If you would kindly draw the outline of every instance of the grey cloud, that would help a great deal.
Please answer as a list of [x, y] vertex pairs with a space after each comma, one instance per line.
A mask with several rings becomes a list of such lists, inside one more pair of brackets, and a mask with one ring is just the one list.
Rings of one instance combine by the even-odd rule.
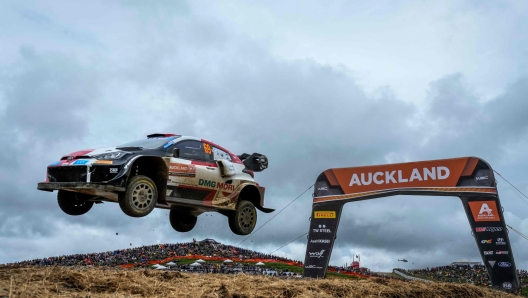
[[528, 111], [523, 95], [526, 89], [525, 78], [520, 78], [500, 95], [486, 102], [477, 96], [464, 83], [463, 76], [458, 74], [446, 76], [431, 84], [428, 100], [428, 113], [424, 114], [420, 119], [419, 129], [424, 132], [424, 142], [415, 151], [415, 155], [422, 159], [437, 158], [446, 158], [460, 156], [478, 156], [490, 162], [492, 166], [504, 160], [504, 154], [512, 146], [521, 145], [522, 137], [526, 135], [526, 128], [528, 120], [523, 119], [523, 114]]
[[[0, 78], [2, 96], [6, 102], [4, 114], [0, 120], [0, 124], [4, 128], [0, 133], [0, 138], [4, 147], [0, 155], [2, 166], [0, 170], [0, 180], [3, 190], [0, 202], [3, 206], [0, 212], [4, 213], [5, 224], [0, 225], [2, 233], [9, 234], [15, 232], [24, 235], [36, 233], [46, 234], [51, 232], [38, 223], [39, 219], [47, 220], [50, 204], [43, 198], [47, 195], [36, 191], [36, 183], [43, 180], [45, 174], [43, 170], [47, 162], [36, 158], [43, 156], [42, 151], [47, 152], [64, 140], [77, 141], [86, 134], [88, 127], [85, 117], [93, 99], [97, 97], [98, 91], [94, 73], [90, 68], [82, 65], [73, 57], [50, 53], [38, 53], [33, 47], [25, 45], [20, 48], [21, 60], [2, 68]], [[20, 230], [20, 225], [13, 225], [8, 223], [21, 218], [25, 228]]]
[[11, 129], [3, 133], [22, 132], [31, 136], [36, 136], [40, 139], [45, 137], [49, 139], [74, 138], [79, 137], [86, 133], [87, 127], [85, 113], [88, 109], [92, 100], [97, 97], [98, 87], [95, 79], [95, 75], [88, 67], [81, 65], [75, 58], [56, 54], [37, 54], [33, 47], [25, 45], [21, 47], [20, 51], [22, 58], [20, 62], [4, 70], [3, 75], [0, 79], [3, 86], [3, 96], [7, 101], [5, 116], [2, 120], [3, 124]]
[[191, 11], [186, 1], [179, 0], [175, 1], [169, 0], [157, 1], [154, 3], [147, 3], [143, 1], [139, 0], [134, 0], [132, 1], [120, 1], [123, 6], [127, 7], [133, 11], [133, 12], [138, 13], [140, 18], [146, 18], [151, 21], [159, 21], [159, 17], [171, 18], [176, 15], [187, 14]]
[[528, 120], [525, 115], [528, 111], [528, 102], [525, 97], [528, 91], [528, 78], [524, 77], [519, 79], [508, 88], [504, 93], [493, 100], [486, 105], [484, 110], [485, 114], [485, 119], [489, 121], [485, 127], [492, 138], [496, 143], [510, 142], [514, 142], [518, 141], [519, 136], [525, 135], [528, 127]]
[[430, 84], [429, 97], [431, 98], [430, 109], [430, 114], [435, 119], [441, 120], [445, 122], [442, 128], [456, 129], [458, 127], [467, 127], [467, 125], [471, 125], [473, 120], [477, 117], [481, 109], [477, 98], [468, 88], [464, 83], [462, 74], [450, 75]]
[[36, 23], [40, 26], [47, 26], [54, 25], [54, 22], [48, 17], [35, 11], [24, 9], [22, 9], [17, 12], [22, 16], [22, 17], [30, 20]]

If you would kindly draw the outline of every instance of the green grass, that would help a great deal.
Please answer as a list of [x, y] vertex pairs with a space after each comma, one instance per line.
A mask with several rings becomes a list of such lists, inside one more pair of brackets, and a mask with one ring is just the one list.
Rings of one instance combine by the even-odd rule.
[[521, 288], [521, 295], [526, 296], [528, 296], [528, 287], [523, 287], [525, 288]]
[[335, 272], [327, 271], [327, 278], [335, 278], [348, 279], [357, 280], [361, 279], [360, 277], [344, 274], [339, 273]]

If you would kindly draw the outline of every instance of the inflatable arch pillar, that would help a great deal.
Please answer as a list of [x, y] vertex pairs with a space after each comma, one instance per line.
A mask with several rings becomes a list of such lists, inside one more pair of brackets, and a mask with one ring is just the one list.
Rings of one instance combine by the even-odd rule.
[[513, 255], [496, 186], [493, 170], [484, 160], [473, 157], [460, 158], [371, 166], [327, 169], [317, 178], [314, 188], [314, 196], [303, 275], [304, 277], [321, 278], [325, 277], [343, 208], [344, 203], [396, 195], [459, 196], [461, 200], [477, 245], [493, 286], [507, 291], [516, 292], [520, 287]]

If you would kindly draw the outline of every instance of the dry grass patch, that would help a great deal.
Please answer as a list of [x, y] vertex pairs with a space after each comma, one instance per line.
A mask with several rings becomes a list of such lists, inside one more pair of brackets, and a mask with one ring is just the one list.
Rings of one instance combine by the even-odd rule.
[[189, 274], [169, 271], [74, 267], [26, 267], [22, 268], [0, 269], [0, 297], [158, 297], [195, 297], [226, 298], [275, 297], [392, 297], [458, 297], [462, 298], [473, 297], [517, 297], [505, 293], [465, 284], [410, 282], [403, 282], [395, 280], [375, 279], [362, 280], [336, 279], [317, 280], [305, 279], [285, 279], [263, 276], [207, 274]]

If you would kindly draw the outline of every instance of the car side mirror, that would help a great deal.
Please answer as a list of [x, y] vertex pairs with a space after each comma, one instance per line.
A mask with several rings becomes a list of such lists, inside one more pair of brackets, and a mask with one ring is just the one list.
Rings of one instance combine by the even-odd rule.
[[179, 149], [180, 148], [174, 148], [173, 153], [173, 157], [175, 158], [179, 158], [179, 152], [180, 154]]

